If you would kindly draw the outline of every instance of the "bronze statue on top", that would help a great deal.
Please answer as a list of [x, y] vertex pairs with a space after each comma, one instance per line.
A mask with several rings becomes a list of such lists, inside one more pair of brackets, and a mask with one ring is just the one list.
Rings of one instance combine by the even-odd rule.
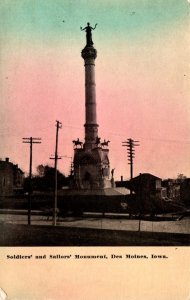
[[96, 23], [94, 27], [94, 28], [90, 26], [90, 23], [88, 22], [86, 27], [82, 28], [83, 27], [80, 27], [81, 31], [85, 30], [86, 32], [86, 46], [93, 46], [92, 36], [92, 32], [91, 31], [95, 29], [97, 25]]

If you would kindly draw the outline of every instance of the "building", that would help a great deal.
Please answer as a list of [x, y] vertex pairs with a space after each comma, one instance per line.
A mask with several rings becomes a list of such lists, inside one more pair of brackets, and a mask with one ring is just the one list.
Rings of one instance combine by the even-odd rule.
[[160, 178], [148, 173], [143, 173], [138, 176], [131, 179], [130, 182], [131, 190], [138, 194], [141, 194], [143, 197], [158, 196], [156, 195], [161, 196], [162, 191], [161, 180]]
[[14, 195], [17, 191], [23, 189], [24, 173], [17, 165], [14, 164], [9, 161], [9, 157], [4, 160], [6, 161], [0, 160], [0, 196], [9, 196]]
[[135, 194], [135, 198], [140, 215], [142, 213], [149, 213], [153, 214], [160, 210], [161, 208], [162, 188], [161, 184], [161, 180], [160, 178], [148, 173], [143, 173], [138, 176], [131, 179], [130, 182], [130, 186], [131, 192]]
[[[132, 179], [131, 180], [131, 188], [132, 192], [134, 192], [136, 196], [136, 200], [138, 204], [139, 210], [140, 212], [147, 213], [155, 214], [156, 213], [179, 212], [183, 212], [184, 210], [184, 206], [175, 200], [167, 197], [168, 193], [167, 187], [166, 186], [162, 187], [162, 181], [160, 178], [148, 173], [144, 173]], [[176, 194], [176, 196], [178, 192], [178, 188]]]
[[166, 179], [168, 180], [163, 180], [162, 182], [162, 186], [166, 188], [166, 197], [172, 200], [176, 201], [180, 201], [180, 184], [177, 180], [171, 179]]
[[185, 178], [180, 184], [180, 196], [181, 202], [185, 204], [186, 207], [190, 207], [190, 178]]
[[130, 189], [130, 180], [123, 180], [123, 176], [121, 176], [121, 180], [119, 181], [115, 181], [115, 184], [117, 188], [121, 188], [122, 187], [123, 188]]
[[94, 30], [96, 26], [93, 29], [88, 22], [86, 27], [81, 30], [86, 30], [86, 45], [82, 51], [81, 55], [84, 60], [85, 72], [85, 139], [84, 143], [79, 140], [79, 138], [73, 141], [74, 145], [74, 180], [75, 188], [82, 190], [87, 189], [98, 189], [111, 188], [113, 185], [113, 174], [114, 170], [112, 170], [112, 176], [110, 179], [110, 172], [109, 151], [108, 147], [109, 141], [104, 139], [103, 142], [98, 135], [98, 129], [96, 109], [96, 95], [95, 72], [95, 60], [97, 56], [97, 52], [93, 45], [92, 36], [92, 30]]

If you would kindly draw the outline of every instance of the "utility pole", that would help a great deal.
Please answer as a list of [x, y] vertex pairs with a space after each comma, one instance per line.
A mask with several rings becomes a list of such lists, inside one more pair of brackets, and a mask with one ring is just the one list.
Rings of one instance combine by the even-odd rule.
[[32, 156], [33, 144], [40, 144], [41, 142], [41, 138], [35, 138], [32, 137], [28, 138], [23, 138], [23, 143], [27, 143], [30, 144], [30, 153], [29, 170], [29, 183], [28, 200], [28, 225], [32, 224], [31, 223], [31, 194], [32, 190], [31, 187], [32, 171]]
[[55, 163], [54, 165], [55, 171], [55, 184], [54, 197], [53, 214], [53, 226], [56, 226], [57, 212], [57, 160], [62, 158], [60, 157], [58, 157], [58, 133], [59, 129], [63, 128], [62, 127], [62, 123], [56, 120], [56, 140], [55, 149], [55, 153], [54, 157], [49, 158], [52, 159], [54, 159]]
[[[127, 147], [128, 159], [130, 167], [130, 179], [134, 178], [133, 177], [133, 160], [135, 157], [135, 149], [133, 149], [137, 146], [139, 146], [139, 141], [134, 141], [134, 140], [130, 138], [126, 140], [128, 141], [122, 142], [124, 144], [121, 146], [125, 146]], [[142, 190], [141, 173], [140, 176], [140, 183], [139, 185], [140, 191], [139, 195], [140, 194], [139, 198], [141, 199], [138, 199], [138, 195], [137, 197], [136, 195], [138, 203], [139, 215], [138, 231], [140, 232], [141, 224], [141, 215], [140, 204], [142, 201], [141, 196], [142, 198]], [[130, 189], [130, 193], [132, 194], [132, 189]]]
[[134, 178], [133, 177], [133, 160], [135, 156], [135, 151], [134, 147], [137, 146], [139, 146], [139, 141], [134, 141], [134, 140], [130, 138], [128, 139], [127, 140], [127, 141], [122, 142], [122, 146], [123, 146], [127, 147], [128, 159], [129, 163], [128, 163], [130, 166], [130, 179]]

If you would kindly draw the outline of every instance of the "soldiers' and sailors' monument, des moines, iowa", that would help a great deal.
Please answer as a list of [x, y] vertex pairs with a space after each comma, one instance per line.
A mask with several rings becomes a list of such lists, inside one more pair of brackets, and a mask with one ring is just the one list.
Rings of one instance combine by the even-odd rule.
[[93, 47], [92, 32], [96, 27], [97, 23], [94, 27], [90, 27], [90, 23], [87, 23], [87, 26], [80, 29], [86, 31], [86, 45], [82, 51], [81, 55], [84, 60], [85, 74], [85, 125], [84, 123], [85, 131], [85, 140], [83, 144], [79, 139], [73, 141], [74, 145], [74, 184], [76, 189], [83, 190], [94, 190], [112, 188], [114, 184], [113, 174], [114, 170], [112, 170], [110, 179], [110, 172], [109, 151], [108, 146], [110, 141], [105, 139], [102, 141], [98, 134], [97, 114], [96, 105], [96, 94], [95, 71], [95, 60], [97, 56], [97, 50]]

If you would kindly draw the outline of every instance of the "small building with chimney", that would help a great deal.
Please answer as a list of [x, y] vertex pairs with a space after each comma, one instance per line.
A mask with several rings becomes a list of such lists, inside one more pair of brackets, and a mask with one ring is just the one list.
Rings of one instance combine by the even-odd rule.
[[9, 161], [9, 158], [5, 158], [5, 160], [0, 160], [0, 196], [11, 196], [13, 195], [23, 188], [24, 176], [24, 172], [19, 168], [17, 164], [13, 164], [13, 163]]

